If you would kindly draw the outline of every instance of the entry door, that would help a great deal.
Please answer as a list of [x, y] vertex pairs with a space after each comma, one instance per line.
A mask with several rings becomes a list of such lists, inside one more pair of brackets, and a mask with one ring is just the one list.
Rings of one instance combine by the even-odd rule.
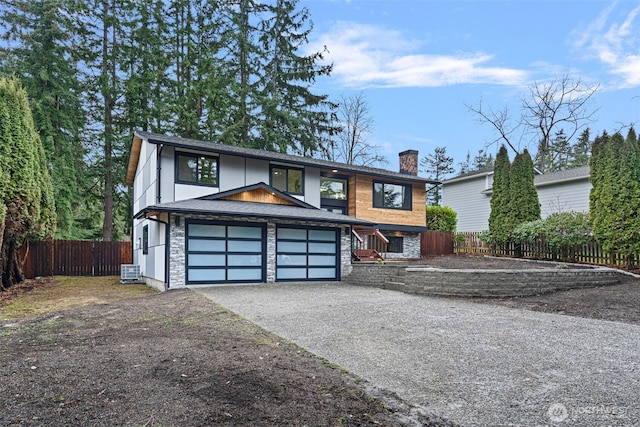
[[266, 260], [266, 227], [262, 224], [198, 222], [188, 222], [187, 226], [186, 247], [186, 280], [188, 284], [200, 284], [238, 282], [265, 282]]
[[339, 229], [331, 228], [303, 228], [279, 226], [277, 230], [277, 245], [276, 280], [336, 280], [339, 276], [340, 258], [339, 235]]

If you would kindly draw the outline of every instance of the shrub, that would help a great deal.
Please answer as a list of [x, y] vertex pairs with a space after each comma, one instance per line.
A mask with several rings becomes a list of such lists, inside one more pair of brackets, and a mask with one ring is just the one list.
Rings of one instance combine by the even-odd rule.
[[457, 226], [457, 214], [453, 209], [447, 206], [426, 206], [426, 226], [431, 230], [454, 232]]

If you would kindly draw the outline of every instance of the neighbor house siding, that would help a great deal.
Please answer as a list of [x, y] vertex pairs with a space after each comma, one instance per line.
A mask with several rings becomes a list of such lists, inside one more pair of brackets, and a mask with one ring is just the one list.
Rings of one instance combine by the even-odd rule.
[[[457, 231], [464, 232], [477, 232], [488, 229], [488, 219], [491, 211], [490, 207], [492, 176], [484, 173], [470, 177], [446, 182], [443, 191], [443, 205], [451, 207], [457, 214]], [[536, 188], [541, 209], [541, 218], [545, 218], [554, 213], [563, 212], [589, 212], [589, 194], [592, 187], [587, 177], [580, 178], [562, 181], [551, 181], [536, 183]]]
[[538, 186], [538, 194], [541, 207], [541, 216], [543, 219], [554, 213], [563, 212], [589, 212], [589, 196], [592, 185], [587, 179], [578, 181], [569, 181], [550, 185]]
[[491, 211], [490, 202], [491, 195], [481, 193], [487, 189], [487, 176], [483, 174], [472, 178], [456, 182], [446, 183], [443, 189], [443, 206], [450, 206], [457, 214], [457, 231], [462, 232], [469, 232], [480, 231], [488, 229], [488, 219]]

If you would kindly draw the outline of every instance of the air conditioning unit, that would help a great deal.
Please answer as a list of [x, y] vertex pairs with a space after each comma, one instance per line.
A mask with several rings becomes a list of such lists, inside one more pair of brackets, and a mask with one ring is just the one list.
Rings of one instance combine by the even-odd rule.
[[140, 266], [131, 264], [121, 264], [121, 283], [143, 283], [140, 277]]

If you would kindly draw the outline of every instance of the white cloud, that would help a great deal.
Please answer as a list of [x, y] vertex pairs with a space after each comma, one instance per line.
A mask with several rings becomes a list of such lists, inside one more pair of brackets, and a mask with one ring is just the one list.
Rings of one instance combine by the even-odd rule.
[[319, 36], [316, 42], [312, 43], [309, 48], [314, 51], [322, 50], [326, 46], [330, 54], [326, 55], [327, 60], [334, 63], [332, 76], [340, 80], [343, 85], [356, 88], [373, 87], [434, 87], [461, 84], [488, 83], [507, 85], [519, 85], [525, 82], [527, 75], [525, 71], [511, 68], [493, 67], [488, 65], [494, 56], [482, 52], [462, 53], [448, 55], [419, 53], [421, 46], [419, 42], [407, 39], [398, 31], [349, 22], [339, 22], [328, 32]]
[[572, 32], [574, 48], [582, 52], [587, 58], [596, 59], [605, 64], [611, 74], [615, 75], [621, 79], [619, 86], [626, 88], [640, 86], [640, 43], [636, 35], [638, 26], [633, 24], [640, 11], [640, 5], [631, 10], [621, 22], [608, 23], [611, 14], [616, 4], [607, 8], [593, 21], [584, 28], [578, 28]]

